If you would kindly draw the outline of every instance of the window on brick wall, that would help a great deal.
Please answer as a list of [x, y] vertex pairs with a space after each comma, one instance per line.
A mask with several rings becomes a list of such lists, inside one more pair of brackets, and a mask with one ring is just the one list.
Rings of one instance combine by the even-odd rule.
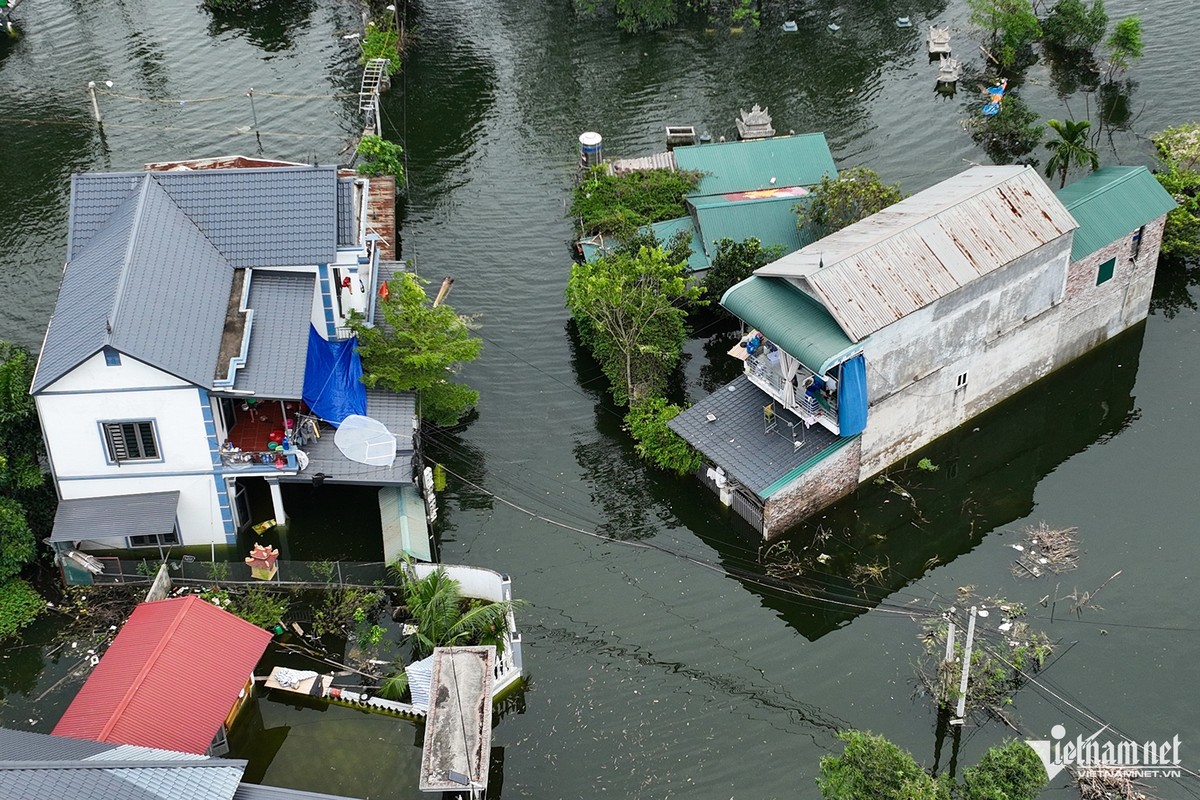
[[1097, 270], [1096, 285], [1100, 285], [1110, 280], [1114, 275], [1116, 259], [1114, 258], [1101, 264]]

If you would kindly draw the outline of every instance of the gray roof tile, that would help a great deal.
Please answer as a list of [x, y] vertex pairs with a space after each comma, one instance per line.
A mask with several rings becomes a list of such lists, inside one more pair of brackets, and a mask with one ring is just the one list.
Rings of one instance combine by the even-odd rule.
[[351, 246], [357, 243], [358, 235], [358, 229], [355, 223], [354, 190], [355, 182], [354, 178], [339, 178], [337, 186], [337, 245], [342, 246]]
[[254, 391], [260, 396], [289, 400], [301, 400], [309, 334], [310, 319], [315, 280], [315, 274], [278, 272], [260, 270], [252, 272], [247, 306], [254, 311], [246, 364], [236, 374], [235, 387], [240, 391]]
[[343, 796], [339, 796], [270, 786], [242, 783], [234, 794], [233, 800], [349, 800]]
[[37, 733], [0, 728], [0, 796], [34, 800], [233, 800], [246, 765], [246, 761], [209, 758], [148, 748], [89, 742]]
[[[794, 447], [786, 422], [798, 423], [800, 419], [776, 405], [779, 422], [774, 432], [765, 431], [763, 407], [773, 400], [743, 375], [682, 412], [669, 423], [670, 427], [738, 482], [760, 495], [771, 484], [840, 438], [818, 424], [806, 429], [802, 423], [797, 426], [797, 438], [804, 437], [804, 446]], [[711, 413], [716, 419], [710, 422], [706, 416]]]

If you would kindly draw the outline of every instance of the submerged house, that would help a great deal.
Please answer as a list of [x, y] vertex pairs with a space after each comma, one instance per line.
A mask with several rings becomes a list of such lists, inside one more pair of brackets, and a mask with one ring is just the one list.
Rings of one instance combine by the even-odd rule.
[[[235, 543], [238, 532], [252, 524], [248, 493], [270, 494], [276, 523], [287, 522], [279, 483], [320, 481], [381, 486], [381, 506], [397, 507], [399, 495], [413, 492], [416, 420], [414, 395], [364, 390], [347, 320], [353, 311], [373, 320], [377, 293], [396, 265], [381, 258], [388, 246], [374, 228], [372, 179], [341, 173], [333, 166], [271, 165], [227, 159], [142, 172], [73, 175], [68, 220], [67, 258], [55, 310], [46, 333], [32, 386], [60, 505], [51, 541], [59, 551]], [[395, 438], [395, 456], [364, 463], [343, 456], [323, 422], [339, 423], [347, 411], [381, 422]]]
[[[737, 242], [753, 237], [766, 246], [780, 246], [786, 254], [808, 243], [809, 239], [798, 227], [795, 207], [823, 177], [837, 178], [837, 171], [823, 133], [812, 133], [744, 141], [722, 142], [677, 147], [668, 154], [670, 167], [702, 173], [699, 184], [685, 199], [688, 216], [647, 225], [641, 231], [653, 233], [664, 244], [680, 233], [691, 236], [691, 252], [687, 264], [689, 272], [700, 277], [709, 268], [718, 241], [727, 238]], [[588, 262], [602, 256], [619, 242], [600, 234], [579, 242], [580, 253]]]
[[748, 331], [729, 354], [744, 361], [743, 375], [679, 415], [670, 425], [707, 458], [700, 478], [768, 539], [855, 489], [859, 484], [1147, 316], [1165, 217], [1176, 204], [1144, 167], [1107, 167], [1054, 194], [1032, 167], [974, 167], [767, 265], [726, 293], [721, 304], [743, 321]]
[[228, 751], [227, 730], [253, 692], [253, 669], [264, 653], [273, 635], [194, 595], [138, 604], [55, 727], [53, 734], [106, 743], [160, 747], [185, 753], [221, 755]]

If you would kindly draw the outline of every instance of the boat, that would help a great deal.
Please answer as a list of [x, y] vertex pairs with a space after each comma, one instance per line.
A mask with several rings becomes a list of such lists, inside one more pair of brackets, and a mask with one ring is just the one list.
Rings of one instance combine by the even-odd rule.
[[988, 98], [981, 110], [981, 113], [986, 116], [994, 116], [999, 113], [1000, 108], [1007, 85], [1007, 78], [1002, 78], [998, 85], [986, 88], [985, 93]]

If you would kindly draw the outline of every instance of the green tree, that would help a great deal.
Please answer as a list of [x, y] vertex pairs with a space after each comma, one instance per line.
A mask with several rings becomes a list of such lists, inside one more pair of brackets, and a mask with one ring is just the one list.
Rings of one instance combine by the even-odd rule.
[[391, 567], [400, 579], [405, 606], [416, 627], [416, 632], [412, 634], [414, 656], [418, 659], [428, 656], [438, 647], [469, 645], [495, 645], [500, 651], [503, 647], [508, 615], [524, 606], [523, 601], [515, 600], [491, 602], [463, 598], [460, 584], [440, 566], [424, 577], [417, 577], [411, 563], [399, 562]]
[[976, 767], [966, 769], [963, 776], [963, 785], [957, 795], [960, 800], [1034, 800], [1048, 783], [1047, 773], [1038, 756], [1027, 743], [1012, 739], [1003, 745], [990, 748]]
[[572, 267], [566, 290], [567, 305], [580, 327], [581, 335], [610, 379], [614, 396], [620, 403], [632, 405], [643, 398], [660, 395], [667, 376], [680, 359], [685, 333], [685, 304], [699, 302], [703, 289], [688, 285], [683, 262], [672, 263], [663, 250], [643, 247], [635, 254], [615, 253], [590, 263], [577, 264]]
[[1137, 60], [1141, 58], [1144, 52], [1144, 45], [1140, 18], [1136, 16], [1129, 16], [1118, 21], [1106, 42], [1109, 50], [1107, 80], [1112, 81], [1115, 76], [1124, 72]]
[[1045, 45], [1065, 51], [1090, 51], [1102, 41], [1107, 27], [1108, 17], [1102, 0], [1093, 0], [1090, 11], [1082, 0], [1059, 0], [1052, 8], [1042, 26]]
[[843, 171], [836, 180], [825, 175], [806, 200], [795, 207], [798, 217], [798, 227], [815, 239], [819, 239], [877, 212], [901, 200], [902, 196], [899, 186], [885, 184], [880, 176], [873, 170], [863, 167], [856, 167]]
[[966, 0], [970, 11], [969, 18], [971, 24], [987, 33], [991, 47], [989, 54], [1000, 68], [1010, 68], [1030, 56], [1032, 44], [1039, 39], [1042, 33], [1037, 17], [1029, 0]]
[[990, 117], [973, 117], [968, 124], [969, 132], [974, 142], [982, 147], [994, 163], [1002, 165], [1018, 162], [1029, 155], [1041, 141], [1045, 130], [1038, 115], [1030, 109], [1018, 96], [1006, 93], [1000, 113]]
[[781, 257], [785, 250], [779, 245], [765, 246], [756, 238], [752, 237], [740, 242], [725, 238], [716, 242], [714, 255], [703, 282], [706, 296], [715, 301], [721, 299], [728, 289], [752, 275], [755, 270]]
[[617, 175], [609, 175], [605, 163], [589, 168], [574, 190], [569, 215], [579, 220], [584, 235], [606, 234], [622, 238], [629, 238], [642, 226], [652, 223], [687, 216], [683, 197], [694, 189], [701, 177], [699, 173], [661, 169], [635, 171]]
[[373, 176], [390, 175], [395, 177], [399, 183], [404, 181], [404, 172], [401, 158], [403, 151], [401, 146], [376, 135], [364, 135], [359, 142], [355, 152], [362, 158], [355, 170], [360, 174]]
[[1200, 124], [1190, 123], [1166, 129], [1152, 138], [1164, 166], [1156, 172], [1156, 178], [1177, 202], [1178, 207], [1168, 213], [1161, 248], [1163, 256], [1193, 259], [1200, 256], [1200, 168]]
[[1080, 167], [1089, 166], [1093, 170], [1099, 169], [1099, 158], [1097, 152], [1088, 144], [1089, 121], [1062, 121], [1051, 119], [1046, 123], [1058, 137], [1045, 145], [1052, 152], [1045, 166], [1045, 174], [1048, 178], [1057, 173], [1060, 178], [1060, 188], [1064, 187], [1067, 175], [1072, 166]]
[[481, 351], [482, 341], [471, 334], [466, 321], [447, 305], [431, 306], [419, 277], [405, 272], [388, 281], [388, 298], [380, 301], [378, 307], [383, 316], [383, 324], [368, 327], [360, 315], [352, 315], [350, 325], [358, 336], [358, 348], [363, 364], [363, 381], [369, 387], [381, 386], [393, 391], [415, 391], [419, 394], [422, 418], [437, 425], [446, 426], [457, 424], [478, 402], [478, 393], [467, 386], [450, 380], [462, 364], [475, 360]]
[[933, 778], [918, 765], [912, 755], [880, 736], [850, 729], [837, 735], [845, 744], [842, 755], [829, 755], [822, 757], [817, 782], [825, 800], [949, 800], [950, 794], [947, 782]]
[[658, 397], [644, 400], [632, 406], [626, 417], [626, 423], [636, 442], [635, 449], [639, 456], [660, 468], [683, 475], [698, 469], [702, 463], [701, 455], [669, 427], [668, 423], [682, 412], [682, 407], [668, 403], [664, 398]]
[[27, 351], [0, 340], [0, 640], [11, 635], [32, 621], [45, 604], [25, 581], [18, 578], [19, 573], [36, 557], [36, 539], [27, 509], [35, 507], [46, 520], [53, 514], [54, 501], [39, 466], [41, 443], [34, 402], [29, 393], [35, 363]]

